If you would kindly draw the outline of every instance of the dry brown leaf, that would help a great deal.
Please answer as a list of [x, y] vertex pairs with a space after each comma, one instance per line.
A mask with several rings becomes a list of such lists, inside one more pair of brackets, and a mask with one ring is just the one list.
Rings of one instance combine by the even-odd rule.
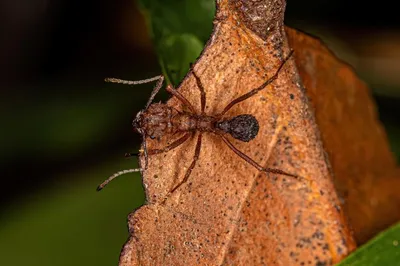
[[285, 28], [291, 48], [295, 50], [296, 65], [314, 109], [317, 123], [321, 133], [324, 146], [330, 160], [335, 177], [335, 185], [344, 202], [344, 210], [351, 224], [358, 243], [362, 243], [400, 219], [400, 184], [399, 171], [389, 147], [386, 134], [378, 119], [376, 109], [367, 86], [357, 78], [352, 68], [339, 60], [318, 40], [292, 29]]
[[[332, 177], [310, 106], [292, 57], [286, 65], [275, 82], [257, 95], [235, 106], [226, 116], [232, 117], [244, 113], [255, 115], [260, 124], [260, 132], [254, 140], [248, 143], [232, 140], [238, 148], [264, 166], [277, 168], [303, 176], [308, 182], [278, 175], [261, 173], [238, 157], [215, 135], [205, 133], [200, 157], [188, 181], [163, 202], [165, 196], [183, 176], [193, 157], [195, 145], [195, 138], [174, 150], [163, 154], [149, 156], [149, 168], [144, 173], [144, 182], [148, 203], [129, 216], [130, 239], [125, 245], [120, 258], [120, 265], [274, 265], [329, 265], [339, 261], [356, 247], [348, 226], [332, 181]], [[283, 25], [284, 1], [246, 1], [220, 0], [218, 6], [213, 35], [194, 68], [206, 88], [207, 98], [206, 113], [210, 115], [218, 113], [233, 99], [260, 85], [274, 73], [289, 49]], [[189, 74], [179, 86], [179, 90], [199, 111], [200, 107], [200, 95], [193, 76]], [[149, 148], [163, 147], [175, 137], [149, 142]], [[167, 104], [181, 110], [180, 103], [172, 97]]]

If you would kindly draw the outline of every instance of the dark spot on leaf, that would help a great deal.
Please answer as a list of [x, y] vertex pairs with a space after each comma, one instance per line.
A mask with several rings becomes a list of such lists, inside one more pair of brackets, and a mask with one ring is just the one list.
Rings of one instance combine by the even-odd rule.
[[320, 232], [321, 231], [316, 231], [312, 236], [312, 238], [317, 238], [315, 239], [323, 240], [324, 238], [324, 233]]
[[337, 247], [337, 253], [339, 254], [343, 254], [343, 249], [341, 247]]

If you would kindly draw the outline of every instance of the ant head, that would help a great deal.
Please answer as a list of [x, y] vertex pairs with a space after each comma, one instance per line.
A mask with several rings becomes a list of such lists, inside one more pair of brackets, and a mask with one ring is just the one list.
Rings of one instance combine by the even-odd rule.
[[154, 135], [154, 130], [149, 129], [148, 124], [144, 121], [146, 121], [145, 116], [146, 110], [142, 110], [138, 112], [135, 118], [132, 122], [132, 126], [134, 129], [135, 130], [145, 138], [147, 136], [151, 138], [151, 139], [155, 139], [156, 138]]
[[132, 122], [132, 127], [139, 133], [143, 135], [144, 135], [143, 126], [142, 124], [143, 120], [143, 111], [139, 111], [136, 116], [134, 120]]

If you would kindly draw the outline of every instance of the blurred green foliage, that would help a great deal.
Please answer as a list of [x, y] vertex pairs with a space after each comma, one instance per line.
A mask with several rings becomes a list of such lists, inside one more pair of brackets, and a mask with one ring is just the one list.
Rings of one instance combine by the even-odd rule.
[[[56, 154], [67, 157], [76, 155], [86, 149], [103, 141], [108, 137], [110, 132], [109, 128], [113, 128], [126, 117], [126, 114], [132, 112], [132, 99], [136, 92], [130, 87], [125, 87], [114, 88], [110, 85], [100, 84], [95, 94], [89, 94], [87, 88], [81, 88], [87, 95], [83, 93], [66, 92], [60, 98], [59, 91], [48, 92], [46, 96], [52, 101], [32, 101], [16, 112], [0, 112], [0, 121], [10, 121], [11, 124], [0, 131], [0, 139], [5, 141], [0, 141], [0, 160], [4, 161], [15, 156], [27, 153], [37, 156], [50, 157]], [[138, 103], [147, 96], [135, 97]]]
[[215, 11], [215, 4], [213, 0], [203, 0], [191, 1], [173, 0], [169, 1], [155, 0], [140, 0], [139, 3], [142, 10], [145, 15], [150, 34], [153, 40], [154, 46], [159, 58], [160, 64], [169, 83], [176, 85], [180, 82], [189, 69], [190, 63], [193, 63], [200, 54], [202, 49], [209, 37], [212, 29], [212, 22]]
[[85, 170], [79, 173], [71, 173], [60, 177], [60, 182], [49, 187], [45, 187], [33, 195], [28, 196], [23, 202], [16, 202], [3, 211], [0, 230], [0, 264], [4, 265], [59, 266], [82, 265], [116, 265], [123, 243], [128, 239], [126, 216], [142, 204], [144, 199], [140, 174], [132, 174], [113, 183], [100, 192], [95, 191], [96, 185], [102, 181], [100, 177], [107, 178], [104, 173], [112, 173], [117, 170], [135, 167], [131, 160], [117, 163], [108, 162], [106, 166], [97, 166], [91, 170]]
[[395, 225], [383, 232], [379, 234], [373, 239], [366, 244], [358, 248], [355, 252], [348, 256], [345, 260], [338, 264], [338, 266], [396, 266], [400, 265], [400, 223]]

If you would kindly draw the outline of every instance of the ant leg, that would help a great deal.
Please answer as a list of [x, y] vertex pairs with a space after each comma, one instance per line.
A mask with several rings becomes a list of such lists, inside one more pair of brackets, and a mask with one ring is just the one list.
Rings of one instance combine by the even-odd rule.
[[124, 174], [136, 172], [138, 172], [142, 170], [141, 168], [138, 168], [134, 169], [129, 169], [121, 171], [118, 172], [114, 174], [107, 179], [97, 187], [97, 191], [100, 191], [102, 189], [115, 178]]
[[202, 138], [202, 133], [199, 133], [195, 150], [195, 153], [191, 164], [186, 172], [185, 176], [184, 177], [181, 182], [180, 182], [170, 191], [170, 195], [171, 194], [187, 181], [196, 163], [199, 158], [201, 146]]
[[186, 133], [185, 135], [180, 138], [169, 145], [165, 147], [162, 149], [156, 149], [148, 150], [148, 155], [150, 155], [162, 153], [169, 151], [181, 145], [188, 139], [192, 136], [192, 133]]
[[252, 159], [236, 148], [226, 137], [221, 134], [218, 134], [223, 140], [227, 146], [241, 158], [253, 166], [260, 171], [267, 173], [271, 173], [283, 175], [293, 177], [297, 179], [303, 179], [303, 178], [297, 175], [291, 174], [286, 172], [279, 169], [269, 168], [265, 168], [260, 165], [257, 163]]
[[198, 88], [199, 88], [201, 97], [201, 114], [203, 115], [205, 114], [206, 96], [205, 90], [200, 79], [195, 72], [193, 67], [191, 64], [191, 70], [196, 80]]
[[155, 95], [158, 93], [162, 86], [164, 80], [164, 76], [160, 75], [152, 78], [142, 80], [134, 81], [125, 80], [113, 78], [106, 78], [105, 81], [106, 82], [116, 83], [128, 85], [133, 85], [144, 84], [152, 82], [157, 80], [157, 82], [145, 107], [145, 111], [148, 108], [154, 99]]
[[184, 105], [188, 107], [193, 114], [196, 114], [196, 112], [194, 108], [190, 102], [179, 92], [173, 87], [173, 86], [169, 85], [166, 87], [166, 91], [168, 92], [180, 100]]
[[139, 155], [139, 153], [125, 153], [124, 156], [126, 158], [134, 157], [138, 157]]
[[219, 115], [219, 117], [221, 117], [236, 104], [241, 102], [247, 99], [256, 94], [260, 91], [264, 89], [271, 83], [277, 79], [279, 73], [287, 61], [289, 60], [293, 53], [292, 49], [289, 54], [284, 59], [281, 63], [274, 75], [265, 82], [260, 86], [241, 96], [235, 99], [229, 103]]

